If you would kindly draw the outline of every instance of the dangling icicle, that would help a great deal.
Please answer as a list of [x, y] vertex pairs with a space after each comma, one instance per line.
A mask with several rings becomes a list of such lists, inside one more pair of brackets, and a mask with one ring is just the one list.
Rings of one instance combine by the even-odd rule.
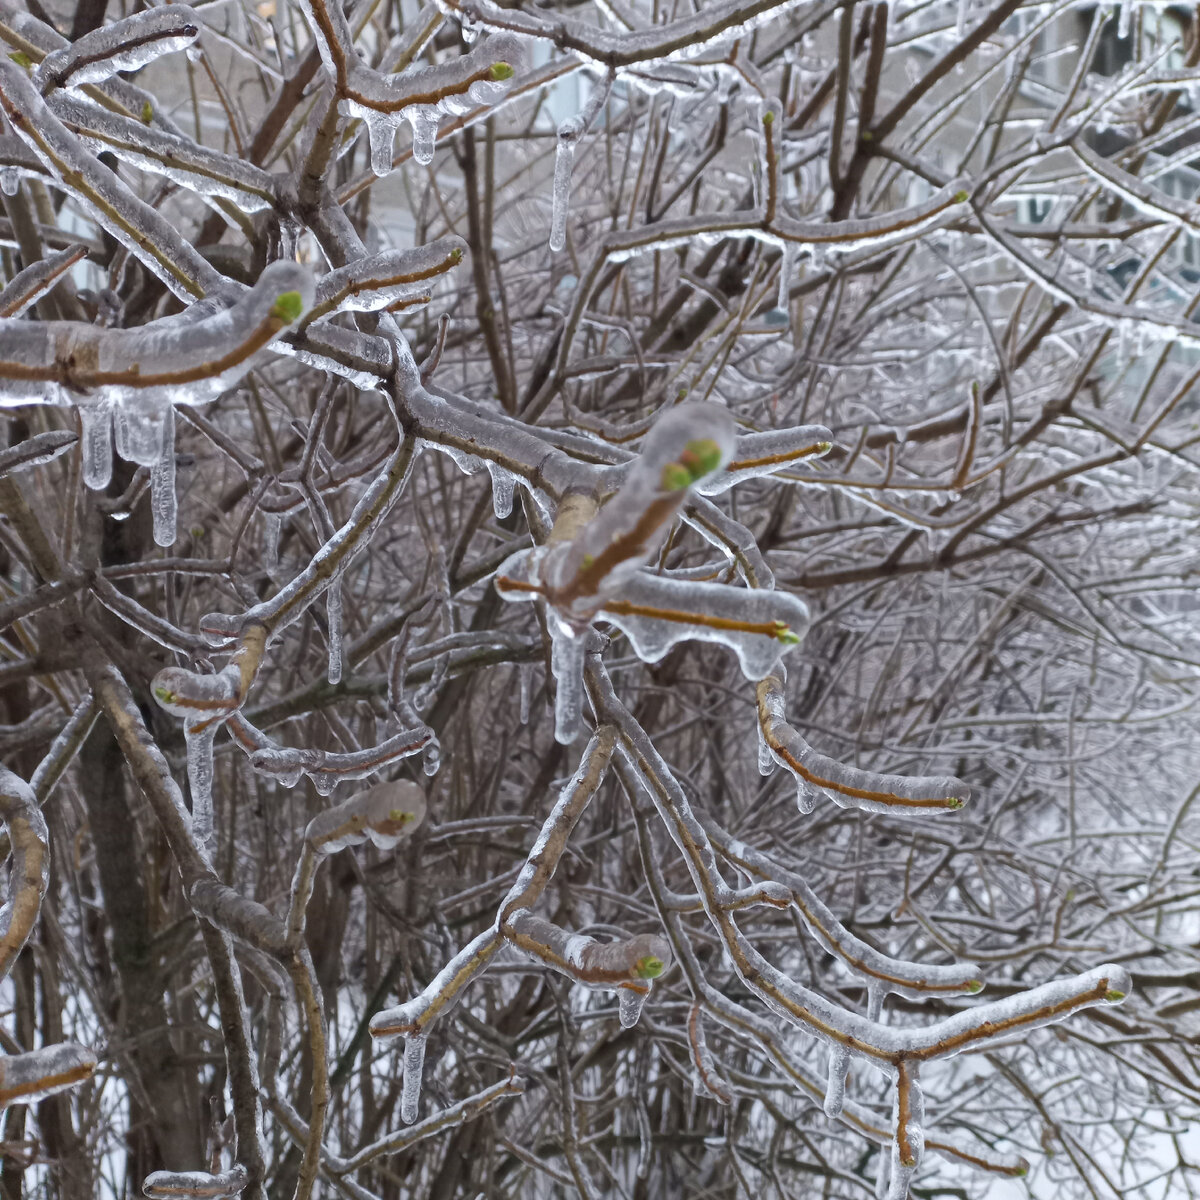
[[627, 988], [621, 988], [618, 992], [619, 1020], [622, 1027], [626, 1029], [633, 1028], [638, 1022], [649, 992]]
[[529, 663], [523, 663], [518, 666], [519, 692], [519, 719], [521, 725], [527, 725], [530, 717], [530, 703], [532, 687], [532, 679], [533, 665]]
[[194, 837], [202, 850], [210, 860], [215, 856], [216, 846], [214, 827], [212, 792], [213, 776], [213, 751], [217, 725], [212, 725], [196, 733], [185, 725], [185, 737], [187, 756], [187, 765], [192, 804], [192, 825]]
[[579, 116], [561, 123], [558, 130], [553, 183], [551, 226], [549, 240], [550, 249], [556, 252], [564, 249], [566, 241], [566, 226], [576, 145], [582, 132]]
[[885, 992], [883, 988], [873, 982], [868, 984], [867, 991], [868, 1000], [866, 1016], [869, 1021], [876, 1022], [880, 1020]]
[[552, 198], [552, 213], [549, 243], [551, 250], [556, 252], [565, 248], [567, 217], [576, 147], [609, 97], [613, 80], [610, 73], [595, 90], [585, 106], [577, 115], [562, 122], [558, 128]]
[[342, 675], [343, 610], [342, 595], [342, 580], [340, 572], [331, 582], [326, 593], [328, 632], [328, 659], [327, 678], [329, 683], [336, 684], [340, 682]]
[[405, 1037], [402, 1095], [401, 1100], [401, 1119], [407, 1124], [415, 1123], [418, 1115], [426, 1040], [426, 1036], [422, 1034], [410, 1034]]
[[790, 312], [790, 286], [796, 273], [796, 266], [798, 254], [798, 249], [795, 242], [789, 241], [784, 244], [781, 258], [778, 285], [777, 308], [781, 310], [786, 314]]
[[1127, 39], [1130, 33], [1133, 5], [1132, 0], [1120, 0], [1117, 35], [1119, 39]]
[[282, 522], [282, 514], [273, 512], [265, 512], [264, 517], [263, 544], [263, 565], [269, 578], [279, 566], [279, 547]]
[[[436, 109], [431, 110], [424, 107], [416, 106], [406, 112], [412, 131], [413, 160], [422, 165], [429, 165], [433, 162], [435, 145], [439, 128], [439, 122]], [[390, 170], [391, 155], [389, 146], [387, 170]]]
[[776, 765], [774, 758], [767, 743], [760, 723], [756, 721], [758, 752], [757, 758], [760, 775], [766, 777], [772, 774]]
[[956, 34], [960, 37], [965, 33], [967, 26], [967, 20], [969, 0], [958, 0], [956, 23]]
[[107, 404], [81, 406], [79, 410], [82, 432], [83, 477], [86, 486], [94, 491], [106, 489], [111, 478], [113, 457], [112, 436], [112, 412]]
[[560, 744], [567, 745], [574, 741], [579, 731], [582, 714], [583, 692], [583, 671], [586, 635], [577, 635], [561, 629], [552, 634], [551, 668], [556, 682], [555, 723], [555, 738]]
[[151, 498], [153, 518], [153, 536], [157, 545], [165, 547], [172, 545], [176, 538], [177, 516], [177, 504], [175, 474], [176, 461], [175, 456], [174, 408], [169, 405], [165, 408], [162, 423], [160, 453], [151, 470]]
[[491, 478], [494, 514], [497, 520], [503, 520], [512, 513], [515, 483], [515, 476], [504, 467], [489, 461], [485, 464]]
[[814, 810], [816, 799], [816, 794], [803, 779], [796, 777], [796, 804], [798, 812], [802, 815], [807, 816]]
[[829, 1053], [827, 1085], [823, 1106], [825, 1114], [832, 1119], [841, 1114], [844, 1104], [846, 1076], [849, 1064], [849, 1052], [841, 1045], [832, 1047]]
[[116, 449], [123, 459], [151, 468], [158, 462], [162, 450], [163, 412], [158, 406], [146, 408], [136, 404], [119, 404], [116, 413]]

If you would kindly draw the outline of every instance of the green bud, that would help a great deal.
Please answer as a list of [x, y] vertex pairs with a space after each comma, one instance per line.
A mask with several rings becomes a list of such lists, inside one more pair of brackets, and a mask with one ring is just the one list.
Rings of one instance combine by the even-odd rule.
[[287, 324], [289, 324], [297, 320], [303, 310], [303, 300], [301, 294], [296, 291], [289, 291], [279, 295], [270, 311], [270, 316]]
[[801, 640], [800, 636], [793, 632], [783, 621], [776, 621], [774, 638], [782, 644], [790, 646], [799, 644]]
[[16, 51], [9, 54], [9, 58], [17, 65], [25, 69], [32, 69], [33, 62], [28, 55], [20, 51]]
[[693, 476], [687, 467], [677, 462], [672, 462], [664, 466], [661, 477], [660, 486], [663, 491], [670, 492], [680, 491], [689, 487], [693, 481]]
[[177, 698], [169, 689], [157, 685], [154, 689], [154, 694], [158, 700], [165, 704], [174, 704]]
[[153, 118], [154, 110], [151, 101], [147, 100], [143, 102], [140, 114], [141, 121], [145, 124], [150, 124]]
[[647, 956], [638, 960], [634, 966], [634, 974], [641, 979], [655, 979], [663, 973], [664, 963], [659, 958], [652, 956]]
[[874, 134], [870, 129], [860, 131], [860, 140], [864, 142], [872, 142], [874, 139]]
[[515, 72], [512, 66], [505, 62], [495, 62], [490, 69], [490, 76], [495, 81], [503, 81], [512, 78]]
[[969, 994], [977, 994], [984, 988], [984, 982], [980, 980], [970, 980], [965, 987]]
[[1108, 989], [1105, 994], [1105, 1000], [1110, 1003], [1115, 1003], [1119, 1002], [1125, 998], [1126, 993], [1122, 991], [1114, 989]]
[[687, 442], [679, 459], [680, 463], [689, 470], [694, 480], [709, 474], [718, 468], [721, 456], [720, 447], [711, 439], [700, 439]]
[[968, 192], [964, 190], [960, 190], [954, 194], [953, 199], [955, 203], [965, 203], [969, 198]]
[[394, 809], [389, 811], [389, 821], [406, 824], [415, 819], [415, 814], [406, 810]]
[[461, 247], [456, 247], [451, 250], [449, 257], [452, 262], [457, 263], [461, 261], [463, 257], [463, 251]]
[[762, 120], [764, 125], [771, 125], [774, 121], [774, 112], [768, 109], [763, 115]]

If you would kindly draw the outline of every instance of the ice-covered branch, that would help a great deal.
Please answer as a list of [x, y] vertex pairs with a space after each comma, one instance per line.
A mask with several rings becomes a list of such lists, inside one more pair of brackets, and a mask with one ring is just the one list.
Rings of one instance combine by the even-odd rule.
[[81, 200], [102, 226], [179, 297], [187, 300], [224, 290], [224, 281], [218, 272], [186, 241], [167, 218], [138, 198], [118, 177], [101, 164], [59, 120], [32, 83], [25, 69], [5, 56], [0, 56], [0, 108], [16, 133], [63, 186]]
[[238, 1195], [245, 1189], [249, 1180], [245, 1168], [239, 1164], [228, 1170], [217, 1173], [198, 1171], [156, 1171], [147, 1176], [142, 1185], [143, 1194], [151, 1200], [170, 1200], [177, 1197], [183, 1200], [216, 1200], [220, 1198]]
[[47, 828], [32, 787], [6, 768], [0, 766], [0, 817], [4, 822], [13, 858], [7, 898], [0, 912], [0, 980], [8, 974], [36, 924], [49, 879], [50, 870]]
[[104, 80], [120, 72], [135, 71], [165, 54], [185, 50], [195, 42], [200, 32], [200, 21], [194, 11], [185, 5], [166, 4], [98, 28], [47, 54], [32, 72], [33, 86], [45, 94], [56, 88], [77, 88]]
[[811, 811], [814, 792], [818, 792], [842, 807], [856, 807], [867, 811], [916, 814], [960, 810], [968, 800], [971, 790], [959, 780], [949, 777], [925, 778], [878, 774], [843, 764], [815, 751], [785, 719], [782, 683], [778, 676], [770, 675], [760, 680], [757, 690], [758, 722], [762, 741], [771, 759], [783, 765], [797, 780], [797, 804], [803, 812]]
[[303, 325], [334, 312], [349, 311], [371, 312], [386, 308], [398, 301], [426, 294], [430, 282], [446, 274], [464, 260], [466, 245], [458, 237], [447, 237], [414, 249], [389, 251], [362, 259], [326, 274], [319, 281], [313, 306], [304, 319]]
[[586, 987], [618, 991], [621, 1025], [630, 1028], [636, 1023], [654, 981], [669, 968], [671, 961], [670, 947], [665, 939], [657, 935], [640, 935], [624, 940], [601, 942], [585, 935], [571, 933], [523, 908], [510, 915], [503, 928], [507, 937], [517, 947]]
[[93, 1075], [98, 1059], [90, 1049], [73, 1043], [63, 1043], [44, 1047], [26, 1053], [0, 1058], [0, 1109], [16, 1104], [33, 1104], [85, 1081]]

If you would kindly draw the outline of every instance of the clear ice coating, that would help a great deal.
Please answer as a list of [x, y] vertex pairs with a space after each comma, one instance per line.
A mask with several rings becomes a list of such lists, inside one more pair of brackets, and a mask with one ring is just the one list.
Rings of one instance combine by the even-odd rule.
[[798, 802], [808, 806], [801, 811], [811, 811], [811, 795], [815, 791], [842, 807], [854, 807], [869, 811], [913, 815], [961, 809], [970, 797], [970, 787], [954, 777], [914, 777], [876, 773], [839, 762], [814, 750], [787, 721], [781, 681], [775, 676], [769, 676], [760, 684], [759, 713], [761, 731], [775, 760], [792, 774], [797, 783]]
[[466, 243], [458, 236], [447, 236], [416, 248], [387, 251], [357, 259], [351, 264], [328, 272], [319, 279], [309, 319], [314, 319], [335, 311], [379, 311], [398, 301], [425, 294], [433, 280], [447, 273], [466, 259]]
[[403, 1077], [400, 1112], [401, 1118], [406, 1124], [413, 1124], [418, 1116], [420, 1100], [424, 1058], [427, 1038], [422, 1034], [409, 1034], [404, 1038]]
[[809, 626], [808, 608], [798, 597], [782, 591], [743, 588], [720, 584], [675, 580], [642, 572], [624, 581], [619, 598], [605, 600], [600, 616], [624, 631], [640, 659], [656, 663], [677, 643], [696, 640], [722, 645], [733, 651], [747, 680], [759, 680], [774, 670], [782, 654], [802, 640]]
[[[669, 410], [654, 423], [644, 441], [641, 454], [619, 472], [616, 493], [572, 536], [524, 557], [515, 556], [500, 568], [496, 587], [507, 600], [529, 600], [541, 592], [568, 626], [581, 630], [602, 606], [604, 597], [621, 591], [627, 580], [660, 548], [670, 525], [695, 483], [720, 470], [728, 460], [735, 443], [733, 423], [728, 411], [714, 404], [685, 403]], [[515, 577], [526, 586], [506, 590], [504, 580]]]
[[[118, 406], [118, 452], [142, 465], [152, 466], [159, 455], [163, 411], [171, 404], [201, 405], [215, 399], [240, 381], [262, 358], [267, 346], [311, 305], [313, 290], [311, 273], [298, 263], [276, 262], [265, 268], [257, 283], [228, 308], [215, 310], [207, 301], [195, 306], [197, 311], [165, 318], [131, 329], [106, 328], [81, 322], [0, 320], [0, 407], [21, 404], [76, 404], [83, 395], [87, 406], [109, 403]], [[5, 372], [5, 362], [13, 363], [12, 373]]]
[[369, 840], [380, 849], [391, 850], [414, 831], [423, 821], [426, 810], [425, 795], [416, 784], [402, 780], [379, 784], [355, 795], [346, 801], [314, 818], [308, 825], [305, 836], [309, 845], [319, 854], [326, 855]]
[[201, 23], [196, 13], [185, 5], [168, 4], [146, 10], [83, 34], [70, 44], [48, 53], [33, 70], [32, 79], [34, 86], [43, 93], [57, 87], [77, 88], [102, 81], [120, 72], [135, 71], [165, 54], [187, 49], [193, 45], [199, 35]]
[[[509, 89], [515, 76], [522, 70], [528, 54], [524, 40], [501, 33], [477, 41], [467, 54], [429, 66], [416, 66], [399, 74], [384, 74], [365, 65], [355, 51], [338, 0], [330, 0], [325, 9], [339, 12], [327, 28], [313, 18], [309, 5], [304, 5], [327, 70], [345, 81], [341, 89], [340, 107], [347, 115], [364, 121], [370, 145], [372, 172], [381, 177], [392, 170], [395, 131], [400, 121], [407, 121], [412, 129], [413, 159], [424, 166], [432, 162], [441, 118], [496, 104]], [[333, 48], [329, 33], [342, 45]]]
[[200, 1171], [157, 1171], [147, 1176], [142, 1185], [143, 1194], [150, 1200], [170, 1200], [177, 1197], [183, 1200], [193, 1197], [197, 1200], [214, 1200], [240, 1194], [247, 1186], [249, 1177], [245, 1167], [239, 1164], [219, 1174]]
[[16, 1104], [32, 1104], [69, 1088], [91, 1077], [97, 1064], [97, 1056], [89, 1048], [73, 1043], [62, 1043], [44, 1047], [30, 1052], [0, 1058], [0, 1109]]

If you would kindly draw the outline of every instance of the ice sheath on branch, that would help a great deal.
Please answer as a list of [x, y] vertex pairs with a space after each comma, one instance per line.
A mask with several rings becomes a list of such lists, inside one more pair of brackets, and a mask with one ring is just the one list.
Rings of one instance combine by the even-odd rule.
[[363, 120], [369, 136], [372, 169], [378, 177], [390, 174], [395, 130], [402, 121], [408, 121], [412, 130], [414, 160], [423, 165], [431, 164], [441, 116], [466, 112], [475, 106], [494, 103], [504, 95], [515, 75], [523, 70], [527, 52], [524, 40], [502, 34], [485, 38], [467, 54], [432, 66], [415, 67], [397, 75], [386, 75], [365, 65], [353, 45], [353, 34], [339, 0], [305, 0], [302, 8], [312, 30], [325, 70], [334, 78], [339, 106], [347, 115]]
[[[641, 569], [663, 542], [692, 489], [721, 474], [737, 446], [732, 421], [726, 410], [711, 404], [684, 403], [668, 411], [650, 429], [638, 458], [624, 471], [617, 492], [596, 512], [584, 497], [565, 499], [547, 545], [512, 557], [499, 568], [495, 588], [507, 600], [544, 600], [552, 617], [548, 622], [553, 643], [552, 670], [556, 680], [556, 738], [569, 743], [577, 734], [582, 698], [581, 677], [587, 630], [595, 620], [606, 620], [624, 631], [641, 659], [656, 662], [676, 643], [692, 639], [719, 643], [735, 651], [747, 678], [758, 679], [775, 665], [784, 649], [799, 643], [808, 627], [808, 609], [798, 598], [772, 590], [748, 591], [716, 584], [655, 577]], [[801, 430], [801, 440], [809, 445], [809, 430]]]

